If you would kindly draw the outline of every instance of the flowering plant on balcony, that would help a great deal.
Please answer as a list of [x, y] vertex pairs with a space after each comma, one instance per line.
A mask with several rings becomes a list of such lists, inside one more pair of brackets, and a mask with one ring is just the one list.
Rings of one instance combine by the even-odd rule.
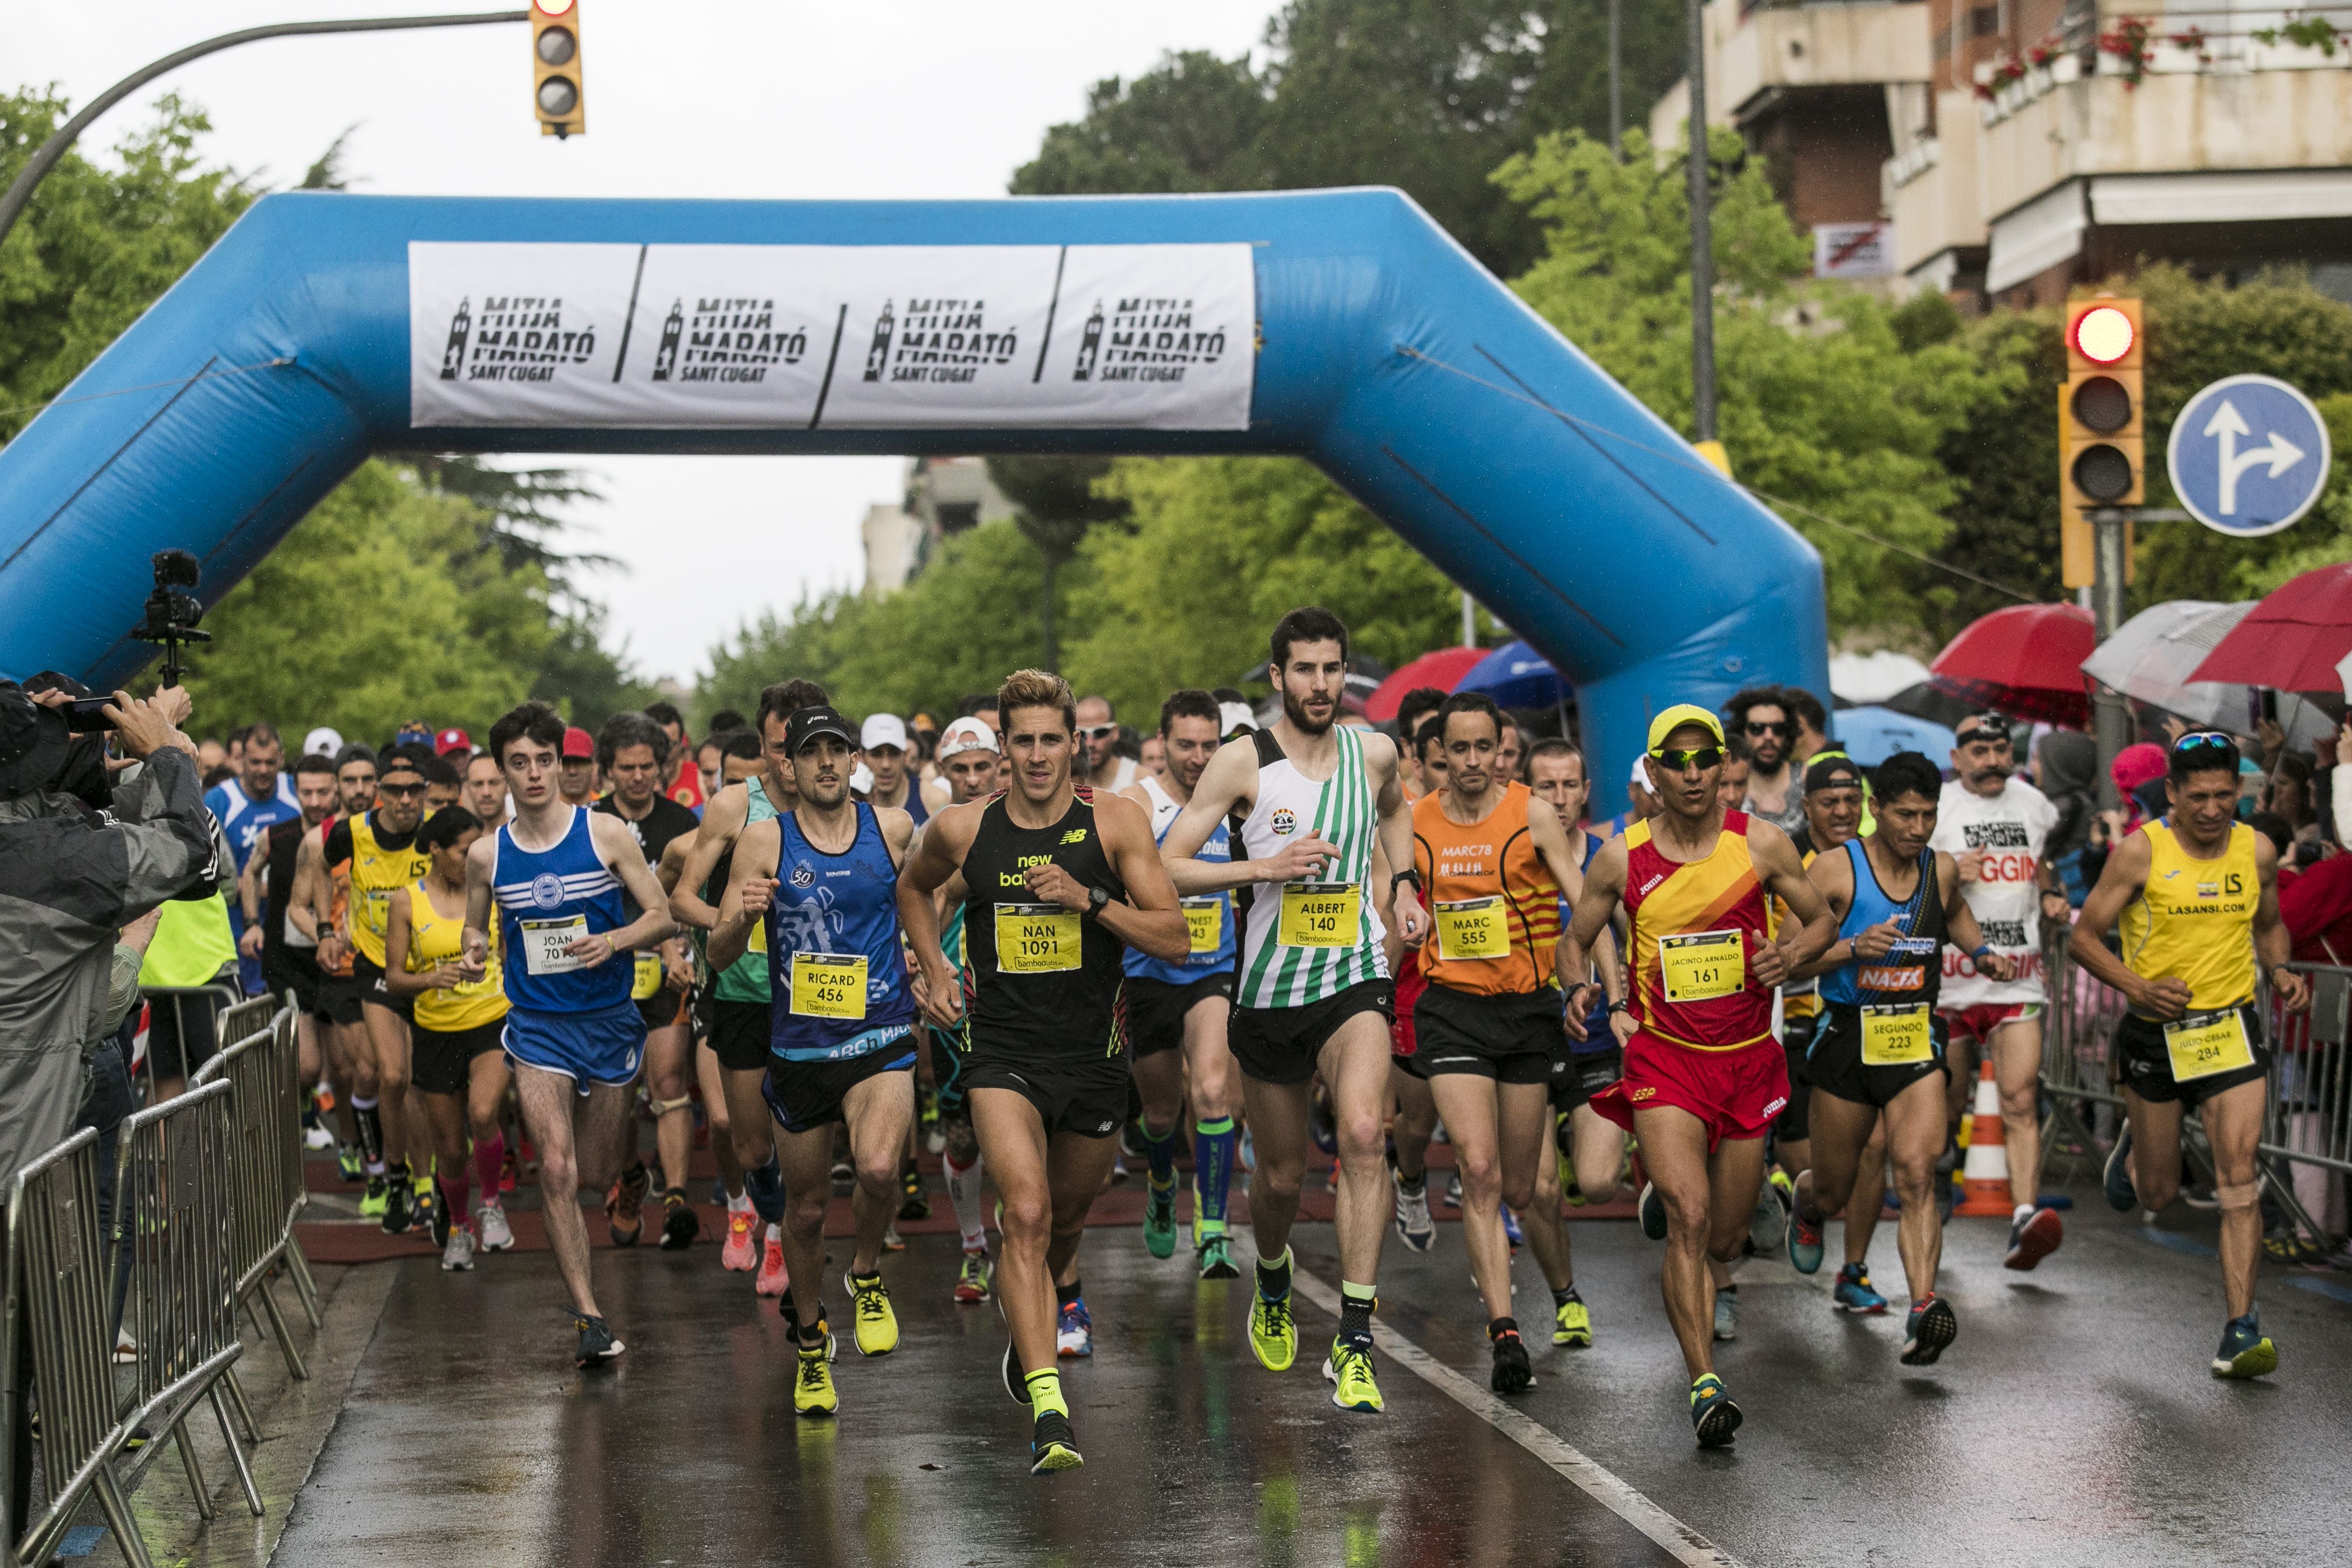
[[2145, 18], [2118, 15], [2110, 28], [2099, 35], [2096, 43], [2098, 51], [2116, 58], [2122, 64], [2121, 74], [2127, 90], [2135, 89], [2144, 76], [2153, 55], [2148, 47], [2150, 26]]
[[[1987, 79], [1975, 84], [1974, 92], [1979, 99], [1989, 101], [1993, 100], [2002, 89], [2025, 79], [2029, 70], [2028, 63], [2013, 56], [2003, 56], [1993, 65]], [[2032, 63], [2038, 67], [2042, 62], [2037, 59]]]
[[2333, 58], [2338, 46], [2352, 47], [2352, 37], [2341, 32], [2324, 16], [2300, 16], [2291, 12], [2282, 26], [2250, 29], [2248, 37], [2267, 47], [2282, 42], [2317, 50], [2325, 57]]
[[2170, 35], [2168, 41], [2176, 48], [2194, 56], [2200, 67], [2210, 65], [2214, 59], [2210, 49], [2210, 36], [2200, 26], [2192, 25], [2179, 32]]

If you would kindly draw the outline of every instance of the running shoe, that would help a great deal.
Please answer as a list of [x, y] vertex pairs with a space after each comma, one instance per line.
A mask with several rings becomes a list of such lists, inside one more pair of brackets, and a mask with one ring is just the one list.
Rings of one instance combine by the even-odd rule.
[[389, 1184], [385, 1177], [379, 1175], [365, 1176], [365, 1188], [360, 1205], [360, 1212], [363, 1217], [379, 1217], [384, 1214], [388, 1204]]
[[1553, 1342], [1557, 1345], [1576, 1348], [1589, 1348], [1593, 1342], [1589, 1307], [1580, 1299], [1572, 1298], [1556, 1306]]
[[138, 1360], [138, 1343], [127, 1331], [118, 1329], [112, 1352], [113, 1363], [135, 1365]]
[[354, 1145], [341, 1145], [337, 1151], [338, 1173], [341, 1180], [346, 1183], [360, 1183], [365, 1179], [362, 1152]]
[[304, 1132], [305, 1147], [312, 1151], [321, 1151], [332, 1146], [335, 1141], [333, 1131], [313, 1116], [306, 1120]]
[[873, 1357], [887, 1353], [897, 1347], [900, 1334], [886, 1286], [878, 1273], [862, 1278], [852, 1272], [845, 1275], [845, 1284], [853, 1300], [855, 1342], [861, 1354]]
[[1412, 1251], [1426, 1253], [1433, 1247], [1435, 1234], [1427, 1199], [1425, 1178], [1419, 1189], [1408, 1189], [1393, 1168], [1391, 1173], [1394, 1201], [1394, 1225], [1400, 1239]]
[[444, 1272], [467, 1271], [472, 1268], [475, 1239], [470, 1228], [461, 1226], [450, 1226], [444, 1240], [440, 1266]]
[[1906, 1365], [1933, 1365], [1957, 1335], [1957, 1318], [1948, 1303], [1932, 1292], [1913, 1304], [1906, 1320], [1906, 1336], [1898, 1360]]
[[1768, 1173], [1768, 1186], [1779, 1201], [1784, 1215], [1792, 1215], [1796, 1205], [1795, 1184], [1793, 1178], [1784, 1170], [1776, 1165]]
[[1714, 1310], [1712, 1333], [1715, 1341], [1725, 1342], [1736, 1341], [1738, 1321], [1738, 1299], [1735, 1289], [1726, 1288], [1717, 1289]]
[[764, 1240], [761, 1263], [755, 1281], [755, 1295], [762, 1297], [782, 1297], [789, 1291], [790, 1278], [780, 1239], [770, 1234]]
[[960, 1304], [982, 1304], [991, 1299], [993, 1266], [985, 1247], [962, 1252], [961, 1269], [953, 1289], [953, 1300]]
[[2265, 1375], [2276, 1370], [2279, 1357], [2273, 1342], [2260, 1331], [2257, 1313], [2229, 1321], [2210, 1368], [2214, 1376], [2233, 1379], [2250, 1379]]
[[1515, 1257], [1524, 1246], [1524, 1236], [1517, 1217], [1507, 1205], [1501, 1205], [1501, 1216], [1504, 1228], [1511, 1252]]
[[1716, 1447], [1729, 1445], [1743, 1419], [1739, 1407], [1731, 1399], [1719, 1375], [1710, 1373], [1698, 1377], [1691, 1386], [1689, 1397], [1690, 1415], [1698, 1445], [1703, 1447]]
[[412, 1189], [413, 1227], [427, 1230], [435, 1247], [446, 1247], [452, 1228], [452, 1219], [434, 1191], [430, 1187], [419, 1186]]
[[496, 1202], [485, 1202], [478, 1207], [475, 1215], [479, 1248], [487, 1252], [499, 1252], [513, 1249], [515, 1239], [502, 1205]]
[[1373, 1372], [1370, 1352], [1335, 1341], [1322, 1368], [1324, 1378], [1334, 1385], [1331, 1400], [1338, 1408], [1378, 1414], [1385, 1408]]
[[664, 1220], [658, 1246], [663, 1250], [683, 1250], [689, 1247], [698, 1236], [700, 1226], [698, 1215], [682, 1189], [671, 1188], [664, 1194]]
[[883, 1240], [883, 1247], [885, 1251], [892, 1253], [904, 1252], [907, 1247], [907, 1243], [896, 1227], [895, 1221], [886, 1226]]
[[1807, 1220], [1799, 1208], [1791, 1212], [1786, 1233], [1786, 1248], [1790, 1263], [1800, 1273], [1810, 1275], [1816, 1273], [1822, 1265], [1824, 1256], [1822, 1222]]
[[1175, 1210], [1176, 1189], [1172, 1176], [1164, 1186], [1156, 1180], [1148, 1181], [1142, 1228], [1142, 1237], [1148, 1251], [1153, 1258], [1164, 1259], [1173, 1255], [1177, 1235]]
[[626, 1347], [612, 1332], [605, 1321], [601, 1316], [579, 1315], [574, 1320], [579, 1335], [574, 1365], [583, 1369], [608, 1364], [623, 1353]]
[[1948, 1141], [1947, 1149], [1935, 1166], [1934, 1180], [1935, 1196], [1940, 1222], [1948, 1223], [1956, 1205], [1960, 1186], [1958, 1151]]
[[1534, 1381], [1528, 1355], [1519, 1334], [1514, 1330], [1506, 1331], [1491, 1342], [1492, 1363], [1489, 1385], [1495, 1393], [1506, 1394], [1518, 1393], [1531, 1385]]
[[835, 1185], [842, 1186], [855, 1182], [855, 1168], [847, 1158], [837, 1157], [833, 1160], [829, 1171], [830, 1179]]
[[2119, 1130], [2104, 1168], [2103, 1191], [2110, 1206], [2119, 1212], [2128, 1212], [2137, 1206], [2138, 1200], [2130, 1173], [2128, 1156], [2131, 1141], [2130, 1126], [2126, 1122]]
[[1459, 1168], [1450, 1173], [1444, 1197], [1444, 1205], [1459, 1213], [1463, 1207], [1463, 1189]]
[[2030, 1271], [2043, 1258], [2060, 1247], [2063, 1237], [2063, 1221], [2055, 1210], [2036, 1207], [2030, 1215], [2013, 1220], [2003, 1266], [2012, 1270]]
[[502, 1160], [498, 1189], [501, 1194], [515, 1191], [519, 1177], [519, 1157], [517, 1150], [517, 1139], [509, 1139]]
[[1874, 1289], [1864, 1263], [1853, 1262], [1843, 1266], [1836, 1279], [1832, 1292], [1832, 1309], [1855, 1315], [1882, 1315], [1886, 1311], [1888, 1303], [1884, 1296]]
[[793, 1399], [796, 1415], [818, 1420], [836, 1415], [839, 1405], [828, 1357], [830, 1334], [823, 1342], [797, 1344]]
[[405, 1234], [411, 1227], [410, 1200], [412, 1191], [409, 1182], [403, 1180], [387, 1180], [383, 1198], [381, 1228], [385, 1235], [394, 1236]]
[[1239, 1278], [1241, 1271], [1232, 1257], [1229, 1237], [1221, 1232], [1211, 1234], [1203, 1237], [1196, 1251], [1197, 1276], [1202, 1279], [1228, 1279]]
[[1073, 1469], [1083, 1466], [1084, 1460], [1075, 1445], [1075, 1437], [1067, 1416], [1059, 1412], [1046, 1411], [1036, 1415], [1033, 1431], [1031, 1475], [1035, 1476]]
[[754, 1236], [755, 1219], [753, 1212], [748, 1208], [729, 1211], [727, 1237], [722, 1246], [721, 1261], [723, 1270], [752, 1272], [758, 1266], [759, 1251]]
[[927, 1219], [930, 1214], [930, 1205], [925, 1194], [919, 1170], [910, 1162], [902, 1174], [902, 1198], [897, 1213], [897, 1219], [909, 1221]]
[[1297, 1348], [1297, 1332], [1287, 1289], [1280, 1299], [1269, 1300], [1261, 1290], [1254, 1292], [1248, 1328], [1251, 1348], [1263, 1367], [1273, 1372], [1286, 1371], [1294, 1364]]
[[1311, 1096], [1309, 1105], [1310, 1137], [1316, 1147], [1324, 1154], [1336, 1157], [1338, 1151], [1336, 1125], [1331, 1119], [1320, 1096]]
[[1750, 1215], [1748, 1240], [1755, 1255], [1769, 1257], [1783, 1250], [1790, 1224], [1790, 1207], [1784, 1206], [1780, 1195], [1769, 1181], [1760, 1183]]
[[1001, 1363], [1001, 1375], [1005, 1391], [1015, 1402], [1025, 1408], [1031, 1406], [1032, 1403], [1026, 1391], [1025, 1378], [1017, 1358], [1014, 1347], [1009, 1339]]
[[611, 1237], [615, 1247], [627, 1247], [635, 1246], [640, 1238], [643, 1224], [641, 1214], [643, 1203], [650, 1189], [650, 1173], [640, 1162], [618, 1176], [609, 1194], [605, 1206]]
[[1638, 1208], [1641, 1227], [1645, 1237], [1654, 1241], [1664, 1241], [1668, 1234], [1668, 1222], [1665, 1203], [1654, 1183], [1645, 1183], [1639, 1198]]
[[1092, 1352], [1090, 1315], [1082, 1297], [1060, 1307], [1055, 1339], [1056, 1356], [1062, 1358], [1088, 1357]]

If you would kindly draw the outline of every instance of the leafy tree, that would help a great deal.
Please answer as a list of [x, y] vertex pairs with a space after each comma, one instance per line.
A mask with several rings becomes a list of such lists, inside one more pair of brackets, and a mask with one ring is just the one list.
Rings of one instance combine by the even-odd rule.
[[991, 478], [1016, 508], [1015, 523], [1036, 549], [1041, 559], [1039, 605], [1042, 630], [1040, 668], [1058, 670], [1061, 661], [1057, 623], [1058, 575], [1095, 524], [1124, 519], [1129, 510], [1123, 498], [1102, 492], [1097, 482], [1109, 475], [1113, 461], [1108, 458], [1003, 456], [987, 459]]
[[1267, 118], [1267, 91], [1244, 57], [1228, 62], [1204, 51], [1168, 55], [1158, 68], [1126, 83], [1115, 76], [1097, 82], [1089, 91], [1085, 118], [1049, 128], [1035, 159], [1014, 173], [1010, 188], [1014, 195], [1066, 195], [1255, 189], [1265, 183], [1255, 165], [1256, 142]]

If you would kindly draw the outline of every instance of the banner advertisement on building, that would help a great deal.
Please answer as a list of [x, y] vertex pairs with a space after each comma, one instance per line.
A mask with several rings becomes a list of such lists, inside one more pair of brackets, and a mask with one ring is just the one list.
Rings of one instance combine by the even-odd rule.
[[1252, 247], [1244, 244], [897, 247], [414, 242], [409, 245], [412, 426], [1247, 429], [1253, 385], [1255, 304]]
[[1895, 275], [1895, 231], [1892, 223], [1878, 221], [1863, 223], [1829, 223], [1813, 225], [1814, 256], [1813, 274], [1818, 278], [1853, 279], [1889, 277]]

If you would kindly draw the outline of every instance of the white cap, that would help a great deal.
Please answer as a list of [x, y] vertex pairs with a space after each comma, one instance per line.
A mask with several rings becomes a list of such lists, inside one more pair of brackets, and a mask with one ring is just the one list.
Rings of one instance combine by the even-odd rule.
[[879, 713], [866, 717], [862, 726], [860, 745], [862, 749], [870, 751], [879, 746], [890, 746], [903, 751], [908, 748], [908, 735], [904, 721], [897, 715]]
[[1233, 701], [1226, 701], [1219, 704], [1221, 737], [1230, 737], [1244, 728], [1253, 730], [1258, 728], [1254, 711], [1246, 703]]
[[339, 731], [330, 727], [322, 726], [312, 729], [305, 737], [301, 755], [322, 755], [331, 759], [341, 750], [344, 742]]
[[937, 760], [942, 763], [954, 755], [968, 750], [980, 749], [995, 754], [1001, 750], [994, 733], [983, 721], [975, 717], [965, 717], [952, 721], [941, 734], [937, 752]]
[[868, 767], [862, 762], [854, 769], [849, 781], [851, 789], [860, 794], [870, 794], [874, 785], [874, 776]]
[[1640, 754], [1633, 759], [1632, 774], [1630, 782], [1645, 789], [1652, 788], [1651, 781], [1644, 765], [1644, 758]]

